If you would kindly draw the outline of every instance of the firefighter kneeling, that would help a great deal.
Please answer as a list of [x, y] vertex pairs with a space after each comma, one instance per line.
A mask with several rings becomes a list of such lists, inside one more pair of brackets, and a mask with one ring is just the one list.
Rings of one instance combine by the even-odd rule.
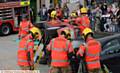
[[63, 29], [58, 30], [58, 37], [55, 38], [51, 40], [48, 46], [47, 47], [47, 52], [51, 54], [49, 54], [51, 58], [51, 66], [50, 73], [71, 73], [71, 70], [70, 65], [68, 59], [69, 61], [68, 55], [69, 57], [72, 53], [73, 55], [73, 50], [72, 43], [68, 40], [66, 39], [70, 37], [69, 36], [67, 33], [68, 31], [66, 29], [62, 28]]
[[100, 73], [100, 69], [101, 67], [100, 62], [100, 58], [101, 46], [100, 42], [99, 42], [93, 38], [93, 33], [91, 29], [89, 28], [85, 28], [82, 33], [82, 37], [84, 38], [85, 42], [85, 44], [80, 45], [79, 49], [77, 53], [77, 55], [81, 56], [79, 57], [84, 57], [86, 63], [86, 67], [88, 71], [88, 73]]
[[34, 40], [38, 39], [38, 38], [40, 34], [40, 32], [38, 28], [36, 27], [34, 27], [30, 29], [29, 34], [25, 36], [21, 39], [19, 43], [18, 56], [17, 55], [18, 59], [18, 64], [21, 68], [23, 70], [33, 70], [34, 68], [34, 60], [33, 62], [34, 55], [34, 51], [33, 53], [34, 47]]

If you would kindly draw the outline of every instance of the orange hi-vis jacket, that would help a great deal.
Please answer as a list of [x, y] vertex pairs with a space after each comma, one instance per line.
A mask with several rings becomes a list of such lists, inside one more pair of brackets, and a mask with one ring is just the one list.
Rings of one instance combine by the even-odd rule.
[[[21, 66], [28, 66], [33, 65], [33, 59], [34, 55], [33, 51], [34, 45], [34, 41], [32, 40], [32, 36], [31, 35], [27, 35], [27, 36], [21, 39], [19, 43], [18, 54], [18, 65]], [[27, 53], [30, 52], [30, 59], [32, 60], [28, 61], [28, 57]]]
[[87, 43], [83, 45], [84, 44], [80, 45], [79, 49], [77, 53], [77, 55], [83, 56], [84, 53], [85, 55], [85, 59], [87, 67], [88, 70], [99, 69], [100, 69], [101, 65], [100, 64], [100, 58], [101, 44], [99, 42], [92, 38], [89, 38], [87, 41]]
[[82, 25], [81, 22], [81, 17], [77, 17], [75, 21], [75, 22], [78, 26]]
[[18, 36], [22, 38], [23, 37], [27, 35], [31, 27], [32, 28], [33, 27], [32, 23], [28, 21], [22, 21], [21, 23], [20, 21], [20, 26]]
[[88, 16], [83, 16], [76, 18], [75, 24], [76, 23], [79, 27], [81, 34], [82, 32], [85, 28], [90, 28], [90, 21]]
[[58, 67], [68, 67], [69, 66], [68, 57], [68, 53], [73, 52], [73, 48], [71, 43], [65, 38], [63, 36], [59, 36], [59, 37], [52, 39], [47, 47], [47, 50], [50, 51], [51, 51], [51, 66]]
[[90, 28], [90, 21], [88, 16], [81, 16], [81, 24], [86, 27]]

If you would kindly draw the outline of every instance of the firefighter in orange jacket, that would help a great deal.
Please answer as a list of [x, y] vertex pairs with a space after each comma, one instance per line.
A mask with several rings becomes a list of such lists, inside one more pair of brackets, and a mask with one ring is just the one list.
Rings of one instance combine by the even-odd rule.
[[61, 26], [61, 22], [57, 17], [57, 12], [54, 10], [52, 11], [50, 17], [51, 15], [51, 19], [48, 23], [48, 25], [52, 27], [56, 27]]
[[20, 39], [28, 34], [29, 30], [29, 29], [33, 27], [33, 24], [29, 21], [27, 21], [27, 16], [25, 15], [22, 16], [22, 22], [21, 20], [19, 29], [18, 38]]
[[76, 18], [76, 24], [78, 25], [81, 32], [86, 28], [90, 28], [90, 21], [88, 16], [87, 15], [87, 11], [88, 13], [87, 8], [84, 7], [80, 9], [81, 15], [80, 17]]
[[83, 57], [83, 55], [86, 63], [86, 65], [88, 72], [89, 73], [99, 73], [100, 71], [101, 66], [100, 63], [100, 58], [101, 46], [100, 42], [99, 42], [93, 38], [93, 33], [91, 29], [90, 28], [86, 28], [83, 30], [82, 37], [84, 38], [85, 42], [85, 44], [80, 45], [79, 49], [77, 53], [77, 55], [80, 55], [78, 56]]
[[69, 31], [62, 28], [63, 29], [58, 30], [58, 34], [59, 36], [51, 40], [48, 46], [47, 47], [47, 51], [51, 53], [50, 55], [51, 59], [51, 66], [50, 73], [60, 73], [58, 72], [63, 73], [71, 73], [71, 70], [70, 65], [68, 59], [69, 61], [69, 55], [67, 54], [70, 54], [70, 56], [73, 52], [73, 48], [71, 42], [68, 40], [66, 39], [69, 38], [68, 31], [69, 33]]
[[17, 58], [18, 56], [18, 64], [21, 68], [23, 70], [33, 70], [34, 68], [34, 61], [33, 60], [34, 54], [33, 49], [34, 51], [34, 41], [36, 38], [37, 40], [40, 34], [40, 32], [38, 28], [36, 27], [34, 27], [30, 29], [29, 34], [22, 38], [19, 43], [18, 53]]

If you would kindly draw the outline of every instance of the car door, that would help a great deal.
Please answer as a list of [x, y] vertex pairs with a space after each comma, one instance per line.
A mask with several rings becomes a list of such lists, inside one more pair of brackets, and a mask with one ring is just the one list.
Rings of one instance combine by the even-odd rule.
[[111, 40], [107, 42], [106, 42], [102, 49], [101, 55], [102, 59], [106, 59], [118, 56], [120, 56], [120, 38], [116, 38]]
[[120, 73], [120, 68], [119, 70], [120, 66], [120, 38], [117, 38], [113, 39], [105, 43], [105, 45], [103, 47], [101, 54], [101, 60], [102, 64], [105, 64], [109, 69], [112, 73]]

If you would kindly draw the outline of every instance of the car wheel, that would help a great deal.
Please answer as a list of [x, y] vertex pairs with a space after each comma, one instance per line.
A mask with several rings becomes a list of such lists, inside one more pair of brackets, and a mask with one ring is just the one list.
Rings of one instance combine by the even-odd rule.
[[11, 33], [12, 31], [12, 26], [11, 28], [10, 24], [2, 24], [2, 26], [0, 28], [0, 35], [7, 35]]

